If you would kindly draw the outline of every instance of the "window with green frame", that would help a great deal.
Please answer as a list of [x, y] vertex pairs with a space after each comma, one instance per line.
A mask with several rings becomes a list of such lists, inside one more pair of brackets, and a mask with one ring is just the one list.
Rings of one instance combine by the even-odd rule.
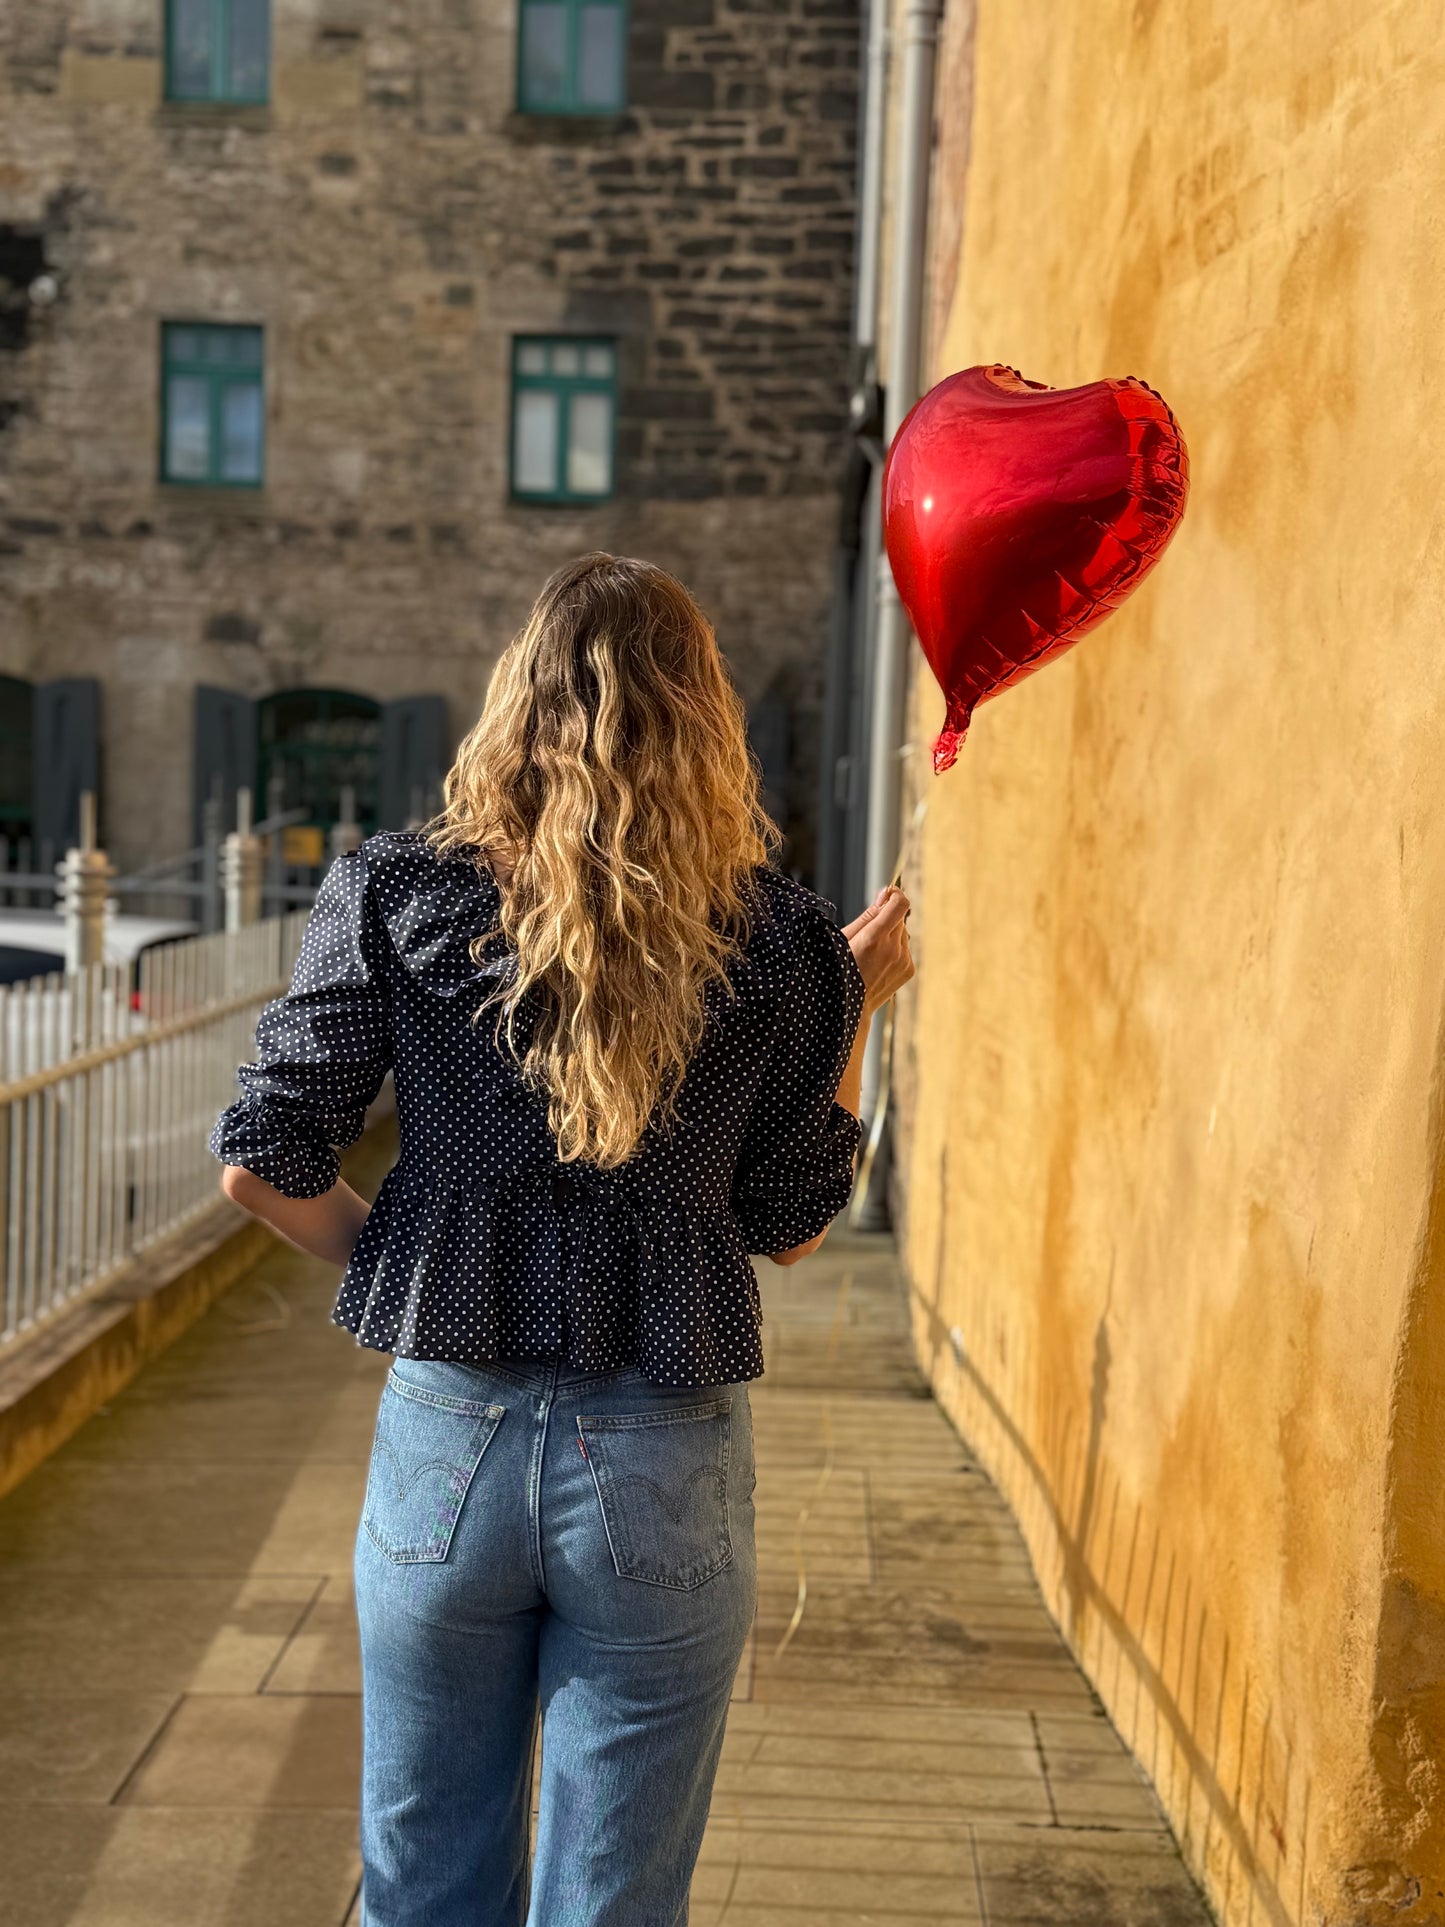
[[259, 486], [263, 479], [264, 437], [263, 329], [258, 326], [167, 322], [162, 327], [162, 399], [161, 480], [173, 483], [218, 486]]
[[341, 794], [344, 786], [352, 790], [356, 820], [368, 835], [377, 827], [382, 724], [380, 705], [374, 699], [349, 691], [304, 688], [278, 692], [259, 703], [257, 795], [285, 811], [305, 810], [307, 824], [327, 832], [341, 816]]
[[535, 114], [595, 114], [621, 111], [626, 102], [627, 0], [519, 0], [518, 65], [517, 98], [520, 111]]
[[240, 104], [263, 104], [268, 100], [270, 0], [166, 0], [166, 46], [165, 75], [167, 99], [178, 101], [209, 101]]
[[616, 397], [616, 344], [611, 339], [531, 336], [514, 338], [512, 369], [511, 493], [517, 500], [579, 502], [604, 499], [614, 492]]

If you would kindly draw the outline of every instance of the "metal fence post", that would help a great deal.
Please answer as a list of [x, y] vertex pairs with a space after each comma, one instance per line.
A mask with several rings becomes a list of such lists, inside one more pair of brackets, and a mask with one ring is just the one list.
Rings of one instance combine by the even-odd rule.
[[356, 819], [356, 799], [354, 786], [342, 785], [340, 792], [340, 817], [331, 828], [330, 845], [333, 858], [357, 850], [363, 840], [363, 831]]
[[262, 876], [262, 843], [253, 832], [252, 791], [243, 786], [237, 790], [237, 829], [226, 837], [223, 847], [222, 864], [226, 932], [233, 933], [260, 920]]
[[223, 906], [221, 880], [221, 860], [224, 813], [224, 802], [218, 776], [202, 807], [202, 839], [200, 861], [200, 885], [199, 922], [203, 932], [209, 934], [221, 929], [223, 922]]
[[84, 791], [80, 798], [80, 846], [67, 851], [64, 861], [58, 866], [65, 923], [66, 970], [73, 974], [103, 961], [106, 906], [113, 870], [105, 853], [96, 847], [96, 798], [92, 791]]
[[270, 916], [283, 916], [289, 907], [286, 896], [287, 873], [285, 859], [285, 777], [282, 770], [273, 770], [268, 778], [265, 813], [265, 820], [268, 826], [264, 870], [265, 875], [263, 907]]

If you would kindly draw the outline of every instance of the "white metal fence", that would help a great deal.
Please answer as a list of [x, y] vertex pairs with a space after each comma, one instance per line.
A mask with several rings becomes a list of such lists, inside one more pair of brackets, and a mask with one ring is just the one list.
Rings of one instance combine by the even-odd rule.
[[255, 1024], [264, 1004], [288, 987], [308, 913], [300, 911], [241, 929], [177, 942], [144, 955], [137, 970], [105, 965], [0, 990], [0, 1259], [4, 1280], [0, 1349], [30, 1331], [78, 1296], [105, 1283], [133, 1257], [216, 1197], [219, 1169], [206, 1144], [214, 1117], [236, 1095], [235, 1068], [253, 1054]]

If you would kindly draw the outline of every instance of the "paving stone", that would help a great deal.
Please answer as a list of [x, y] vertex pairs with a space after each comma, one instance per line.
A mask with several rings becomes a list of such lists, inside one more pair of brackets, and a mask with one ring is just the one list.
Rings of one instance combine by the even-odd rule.
[[263, 1690], [269, 1694], [353, 1694], [361, 1692], [360, 1651], [353, 1590], [348, 1575], [330, 1575], [309, 1606], [269, 1672]]
[[256, 1387], [254, 1373], [248, 1373], [235, 1392], [198, 1397], [117, 1398], [64, 1449], [66, 1462], [110, 1461], [199, 1464], [324, 1461], [352, 1466], [370, 1450], [381, 1389], [367, 1378], [353, 1379], [310, 1400], [277, 1399], [274, 1389]]
[[[165, 1402], [179, 1394], [190, 1397], [254, 1396], [260, 1388], [291, 1401], [330, 1396], [348, 1383], [373, 1385], [378, 1396], [391, 1360], [385, 1355], [358, 1345], [325, 1315], [331, 1298], [308, 1307], [289, 1286], [281, 1295], [296, 1316], [283, 1329], [238, 1334], [221, 1309], [230, 1303], [229, 1293], [122, 1393], [123, 1402]], [[273, 1301], [258, 1294], [248, 1301], [248, 1320], [263, 1324], [274, 1312]]]
[[846, 1395], [826, 1390], [816, 1394], [784, 1393], [767, 1387], [766, 1377], [755, 1385], [754, 1412], [758, 1437], [766, 1439], [772, 1452], [830, 1451], [838, 1462], [875, 1467], [896, 1456], [918, 1465], [922, 1476], [949, 1477], [954, 1464], [973, 1464], [972, 1456], [937, 1405], [908, 1402], [900, 1412], [898, 1400], [888, 1396]]
[[0, 1808], [34, 1804], [103, 1804], [108, 1802], [176, 1704], [171, 1696], [117, 1693], [88, 1697], [52, 1694], [6, 1694], [3, 1723], [0, 1727]]
[[786, 1650], [777, 1658], [774, 1650], [791, 1618], [796, 1598], [760, 1587], [758, 1695], [765, 1697], [786, 1678], [834, 1679], [883, 1688], [889, 1682], [913, 1688], [926, 1679], [946, 1694], [974, 1686], [1010, 1690], [1028, 1705], [1030, 1692], [1044, 1690], [1054, 1705], [1090, 1705], [1088, 1691], [1056, 1633], [1021, 1632], [989, 1637], [970, 1627], [967, 1612], [946, 1589], [840, 1585], [811, 1573], [803, 1615]]
[[1110, 1747], [1100, 1743], [1087, 1722], [1040, 1715], [1037, 1721], [1040, 1749], [1058, 1822], [1066, 1826], [1104, 1826], [1161, 1831], [1168, 1828], [1163, 1811], [1141, 1768], [1116, 1741]]
[[4, 1868], [6, 1919], [24, 1927], [224, 1927], [244, 1921], [271, 1927], [326, 1927], [343, 1917], [360, 1878], [354, 1814], [334, 1812], [221, 1813], [82, 1807], [0, 1810], [0, 1863]]
[[826, 1703], [769, 1701], [734, 1708], [729, 1718], [728, 1736], [817, 1736], [821, 1741], [876, 1742], [882, 1745], [956, 1749], [999, 1747], [1008, 1751], [1033, 1747], [1033, 1721], [1027, 1712], [985, 1711], [947, 1706], [898, 1704], [879, 1707]]
[[908, 1903], [898, 1909], [872, 1899], [849, 1907], [821, 1907], [812, 1901], [754, 1905], [739, 1901], [735, 1894], [719, 1903], [714, 1911], [696, 1907], [691, 1918], [697, 1927], [714, 1927], [725, 1920], [726, 1927], [892, 1927], [917, 1927], [920, 1920], [941, 1923], [941, 1927], [975, 1927], [982, 1917], [967, 1905], [966, 1895], [960, 1904], [951, 1883], [940, 1896], [931, 1896], [938, 1904], [925, 1904], [923, 1911]]
[[940, 1667], [912, 1667], [904, 1663], [870, 1666], [836, 1661], [770, 1670], [761, 1647], [753, 1696], [795, 1701], [823, 1699], [856, 1704], [896, 1703], [922, 1705], [941, 1703], [967, 1707], [998, 1707], [1043, 1706], [1064, 1711], [1086, 1702], [1087, 1689], [1051, 1673], [945, 1670]]
[[930, 1882], [914, 1877], [805, 1874], [759, 1875], [744, 1865], [710, 1914], [706, 1894], [692, 1913], [698, 1927], [726, 1919], [727, 1927], [890, 1927], [916, 1927], [919, 1920], [942, 1923], [947, 1927], [973, 1927], [982, 1920], [961, 1878]]
[[1098, 1770], [1098, 1761], [1091, 1761], [1089, 1772], [1072, 1777], [1057, 1759], [1049, 1762], [1049, 1782], [1057, 1820], [1062, 1826], [1103, 1827], [1142, 1832], [1167, 1832], [1168, 1824], [1153, 1788], [1131, 1767], [1131, 1778], [1118, 1780]]
[[366, 1472], [365, 1459], [349, 1465], [305, 1461], [249, 1465], [92, 1462], [64, 1455], [41, 1466], [0, 1508], [0, 1567], [25, 1565], [32, 1571], [80, 1571], [105, 1573], [338, 1572], [350, 1570]]
[[108, 1693], [248, 1692], [258, 1690], [322, 1584], [319, 1574], [223, 1574], [206, 1576], [30, 1571], [13, 1567], [0, 1571], [0, 1693]]
[[1008, 1576], [1022, 1577], [1031, 1571], [1027, 1553], [1016, 1525], [990, 1493], [986, 1505], [977, 1504], [975, 1494], [965, 1494], [940, 1482], [897, 1481], [873, 1473], [869, 1479], [871, 1528], [875, 1553], [880, 1560], [910, 1565], [928, 1565], [955, 1556], [977, 1566], [986, 1561]]
[[725, 1750], [715, 1787], [714, 1806], [719, 1812], [750, 1816], [764, 1813], [796, 1823], [890, 1810], [920, 1816], [935, 1812], [952, 1821], [982, 1815], [1040, 1826], [1052, 1821], [1048, 1790], [1030, 1759], [1000, 1760], [995, 1750], [943, 1757], [924, 1755], [906, 1765], [869, 1741], [850, 1746], [848, 1761], [839, 1761], [813, 1740], [788, 1751], [780, 1748], [760, 1756]]
[[1133, 1770], [1133, 1763], [1117, 1732], [1103, 1712], [1096, 1707], [1087, 1713], [1062, 1715], [1044, 1713], [1036, 1714], [1034, 1722], [1045, 1751], [1059, 1750], [1075, 1754], [1090, 1752], [1106, 1755]]
[[360, 1782], [361, 1718], [359, 1695], [227, 1696], [214, 1694], [183, 1699], [118, 1797], [120, 1805], [175, 1808], [331, 1808], [349, 1812], [355, 1807]]
[[848, 1830], [835, 1824], [768, 1826], [752, 1819], [727, 1821], [711, 1820], [693, 1885], [692, 1920], [702, 1927], [724, 1917], [729, 1927], [740, 1918], [759, 1927], [861, 1927], [876, 1921], [978, 1923], [969, 1835], [903, 1840], [887, 1833]]
[[1126, 1833], [1102, 1835], [1064, 1829], [991, 1832], [981, 1825], [975, 1832], [984, 1905], [990, 1927], [1207, 1927], [1209, 1917], [1169, 1835]]

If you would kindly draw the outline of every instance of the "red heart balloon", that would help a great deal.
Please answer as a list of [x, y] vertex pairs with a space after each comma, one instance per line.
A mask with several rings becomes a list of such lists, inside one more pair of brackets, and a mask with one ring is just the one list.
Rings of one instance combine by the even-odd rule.
[[1188, 456], [1178, 425], [1162, 398], [1132, 377], [1057, 391], [996, 364], [969, 368], [940, 382], [921, 398], [903, 421], [888, 452], [882, 489], [885, 544], [898, 591], [947, 701], [946, 723], [932, 750], [936, 772], [952, 765], [975, 707], [1044, 665], [1117, 608], [1156, 563], [1182, 517], [1188, 491]]

